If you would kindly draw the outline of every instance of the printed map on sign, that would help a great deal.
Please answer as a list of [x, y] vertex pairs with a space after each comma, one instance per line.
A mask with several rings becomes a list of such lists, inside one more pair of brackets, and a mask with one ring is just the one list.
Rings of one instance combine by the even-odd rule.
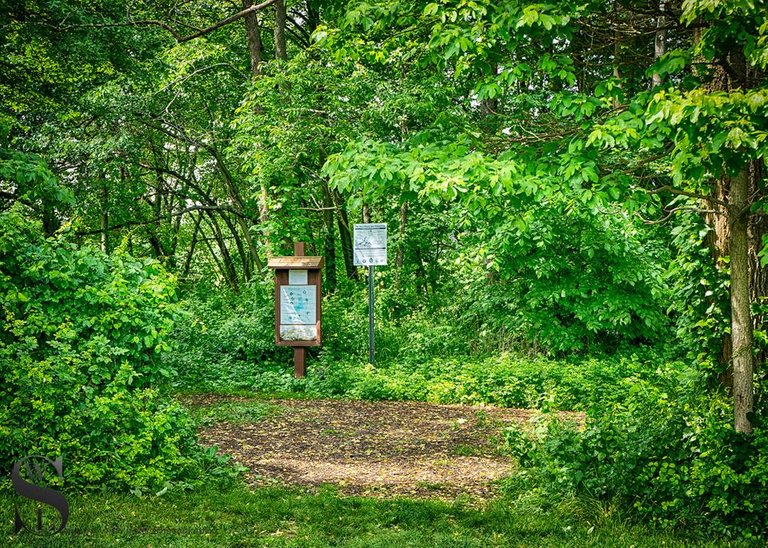
[[314, 325], [316, 322], [316, 286], [312, 285], [288, 285], [280, 287], [280, 304], [281, 324], [288, 325]]
[[354, 225], [354, 265], [359, 266], [387, 265], [387, 223], [375, 223], [373, 224], [358, 224]]
[[317, 288], [313, 285], [287, 285], [280, 288], [280, 322], [279, 337], [285, 341], [300, 341], [313, 340], [317, 338], [316, 313], [316, 294]]

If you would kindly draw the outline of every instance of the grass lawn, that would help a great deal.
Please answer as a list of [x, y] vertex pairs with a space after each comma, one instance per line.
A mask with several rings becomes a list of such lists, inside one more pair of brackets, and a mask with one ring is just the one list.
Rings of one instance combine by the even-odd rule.
[[[594, 546], [639, 547], [728, 545], [708, 543], [704, 540], [627, 524], [595, 504], [567, 503], [548, 507], [536, 496], [498, 500], [480, 508], [472, 507], [468, 500], [459, 498], [452, 502], [399, 499], [386, 500], [338, 496], [331, 488], [312, 494], [293, 489], [264, 488], [253, 491], [239, 486], [229, 489], [167, 494], [161, 497], [141, 499], [131, 495], [99, 494], [69, 495], [70, 519], [65, 531], [53, 537], [38, 537], [28, 532], [12, 535], [14, 495], [0, 494], [0, 546], [278, 546], [353, 546], [357, 547], [452, 546], [480, 547], [495, 546]], [[58, 523], [55, 512], [50, 519]]]

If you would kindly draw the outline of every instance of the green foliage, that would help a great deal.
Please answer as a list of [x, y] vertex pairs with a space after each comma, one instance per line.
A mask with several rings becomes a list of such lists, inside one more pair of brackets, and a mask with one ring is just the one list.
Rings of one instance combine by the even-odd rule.
[[204, 403], [200, 405], [195, 405], [190, 408], [190, 414], [201, 426], [208, 426], [221, 422], [236, 424], [252, 424], [260, 421], [277, 413], [281, 412], [281, 407], [264, 402], [252, 401], [226, 401], [222, 402]]
[[753, 437], [736, 433], [731, 423], [731, 409], [724, 394], [710, 399], [703, 395], [703, 375], [692, 370], [676, 366], [661, 369], [659, 379], [628, 378], [620, 381], [620, 390], [625, 396], [619, 400], [605, 401], [589, 410], [585, 425], [581, 426], [553, 417], [538, 426], [531, 435], [511, 430], [508, 436], [509, 448], [543, 489], [574, 495], [585, 495], [616, 503], [642, 517], [670, 526], [700, 527], [733, 537], [753, 537], [767, 534], [768, 485], [766, 471], [768, 464], [768, 433], [762, 424], [763, 409], [759, 412]]
[[[427, 357], [406, 352], [399, 358], [381, 361], [375, 367], [363, 362], [337, 359], [330, 354], [321, 353], [318, 359], [309, 362], [307, 378], [296, 380], [287, 359], [280, 365], [255, 365], [243, 376], [228, 384], [224, 382], [213, 385], [189, 386], [195, 390], [214, 389], [225, 392], [245, 390], [249, 393], [276, 394], [289, 397], [346, 398], [369, 400], [426, 401], [441, 404], [494, 405], [505, 407], [571, 410], [585, 410], [593, 406], [620, 400], [627, 394], [622, 380], [631, 377], [654, 378], [655, 365], [661, 357], [615, 356], [571, 361], [567, 362], [510, 355], [488, 358], [470, 357], [459, 358], [454, 355]], [[223, 367], [211, 366], [211, 374], [226, 378], [227, 372]]]
[[44, 240], [37, 225], [28, 223], [15, 208], [0, 215], [0, 374], [4, 380], [0, 395], [0, 465], [5, 471], [16, 458], [31, 454], [64, 457], [68, 486], [98, 486], [154, 492], [180, 481], [193, 480], [205, 458], [197, 449], [193, 422], [162, 391], [172, 373], [158, 357], [168, 349], [168, 336], [174, 326], [173, 281], [154, 261], [138, 261], [120, 253], [108, 257], [90, 248], [77, 248], [64, 240]]
[[[560, 548], [564, 546], [634, 547], [641, 548], [701, 546], [728, 546], [717, 539], [704, 538], [691, 531], [676, 534], [651, 527], [628, 524], [622, 515], [605, 513], [598, 505], [573, 501], [559, 505], [548, 503], [546, 497], [525, 495], [477, 504], [463, 496], [452, 501], [340, 496], [330, 488], [322, 488], [316, 493], [278, 487], [252, 489], [239, 485], [231, 490], [209, 489], [183, 494], [170, 493], [162, 498], [139, 498], [128, 495], [104, 494], [74, 495], [67, 497], [71, 510], [68, 526], [54, 538], [57, 544], [73, 547], [122, 545], [133, 548], [151, 546], [193, 546], [203, 548], [238, 545], [246, 547], [257, 546], [317, 548], [332, 546], [352, 548], [388, 548], [394, 546], [420, 548], [530, 546]], [[27, 532], [12, 534], [14, 502], [11, 496], [0, 495], [0, 522], [5, 527], [0, 538], [7, 547], [46, 547], [52, 545], [51, 538], [36, 536]]]
[[330, 395], [375, 400], [419, 400], [442, 404], [493, 405], [505, 407], [574, 410], [583, 410], [601, 403], [614, 401], [622, 397], [623, 391], [615, 388], [623, 379], [633, 375], [652, 376], [653, 366], [635, 357], [593, 359], [570, 362], [564, 362], [508, 356], [483, 360], [436, 358], [418, 363], [395, 363], [378, 367], [353, 365], [320, 368], [318, 372], [319, 379], [307, 381], [307, 390], [320, 396]]
[[669, 310], [673, 315], [677, 330], [677, 338], [685, 346], [692, 358], [703, 364], [708, 364], [714, 377], [724, 373], [723, 368], [728, 365], [720, 363], [718, 354], [722, 351], [722, 344], [730, 329], [729, 320], [730, 307], [727, 274], [727, 264], [715, 265], [711, 259], [711, 252], [706, 243], [706, 238], [712, 235], [702, 220], [692, 217], [678, 219], [678, 225], [672, 229], [673, 243], [676, 249], [676, 260], [670, 263], [666, 276], [672, 289], [672, 304]]
[[292, 351], [288, 348], [277, 348], [274, 343], [274, 290], [271, 282], [260, 286], [249, 286], [239, 296], [223, 291], [214, 292], [202, 291], [196, 295], [191, 293], [184, 302], [174, 334], [175, 348], [164, 357], [168, 367], [177, 373], [176, 386], [201, 390], [221, 388], [242, 388], [252, 386], [254, 378], [267, 371], [275, 371], [276, 362], [288, 363]]
[[454, 313], [469, 328], [479, 332], [503, 333], [522, 341], [537, 350], [552, 354], [595, 351], [610, 352], [624, 344], [652, 343], [659, 340], [666, 325], [663, 309], [666, 293], [662, 278], [661, 266], [667, 254], [663, 246], [648, 240], [648, 236], [636, 227], [629, 217], [610, 208], [594, 215], [577, 207], [565, 207], [552, 204], [525, 211], [496, 226], [494, 232], [484, 234], [475, 244], [485, 252], [478, 257], [464, 256], [460, 261], [469, 280], [466, 298], [455, 301]]

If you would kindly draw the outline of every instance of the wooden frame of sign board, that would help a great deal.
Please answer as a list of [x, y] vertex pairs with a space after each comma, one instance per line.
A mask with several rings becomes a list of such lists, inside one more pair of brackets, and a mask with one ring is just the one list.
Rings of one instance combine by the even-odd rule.
[[[269, 258], [268, 267], [275, 270], [275, 344], [279, 346], [305, 347], [320, 346], [322, 341], [321, 318], [321, 302], [322, 298], [321, 285], [321, 269], [323, 265], [323, 258], [312, 256], [285, 256]], [[316, 337], [310, 340], [285, 340], [280, 337], [281, 315], [280, 299], [282, 287], [290, 285], [291, 271], [306, 271], [306, 285], [316, 287], [315, 302], [315, 319]]]

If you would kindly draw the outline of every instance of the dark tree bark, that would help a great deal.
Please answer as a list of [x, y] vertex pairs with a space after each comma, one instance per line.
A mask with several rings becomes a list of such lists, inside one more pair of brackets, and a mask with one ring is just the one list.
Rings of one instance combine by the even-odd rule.
[[245, 239], [249, 253], [244, 265], [250, 278], [251, 266], [255, 266], [257, 270], [262, 270], [262, 263], [250, 232], [250, 228], [247, 221], [247, 217], [244, 204], [237, 185], [232, 175], [222, 157], [216, 149], [212, 148], [212, 153], [215, 159], [232, 206], [236, 213], [237, 221]]
[[334, 196], [337, 215], [337, 221], [342, 249], [342, 253], [345, 267], [345, 272], [348, 279], [359, 280], [358, 269], [354, 266], [353, 247], [351, 229], [347, 212], [343, 197], [338, 191], [334, 191]]
[[192, 259], [194, 255], [198, 241], [198, 237], [200, 230], [200, 226], [204, 213], [202, 212], [197, 215], [189, 248], [187, 251], [182, 272], [182, 278], [188, 278], [190, 273]]
[[[665, 28], [667, 20], [665, 16], [661, 15], [657, 19], [657, 30], [655, 34], [654, 45], [654, 61], [655, 61], [662, 57], [666, 52], [666, 38], [667, 32]], [[652, 82], [653, 86], [661, 85], [662, 81], [661, 75], [655, 72], [652, 77]], [[662, 13], [666, 11], [666, 0], [660, 0], [659, 9]]]
[[324, 254], [325, 260], [325, 282], [328, 293], [335, 293], [337, 286], [336, 259], [336, 253], [334, 221], [334, 209], [332, 196], [326, 180], [324, 178], [322, 182], [323, 204], [323, 217], [325, 229]]
[[285, 34], [286, 30], [286, 8], [284, 0], [277, 0], [275, 3], [275, 25], [274, 30], [275, 52], [275, 58], [279, 60], [287, 61], [286, 40]]
[[[261, 38], [258, 16], [256, 12], [252, 11], [245, 15], [244, 19], [246, 30], [250, 57], [251, 71], [253, 77], [258, 77], [261, 73], [261, 65], [263, 58], [263, 48]], [[243, 4], [244, 10], [253, 6], [253, 0], [243, 0]]]
[[728, 220], [729, 230], [731, 325], [733, 375], [734, 423], [736, 431], [748, 434], [752, 432], [752, 425], [747, 415], [753, 411], [754, 396], [753, 391], [753, 335], [751, 314], [749, 252], [749, 209], [750, 205], [749, 190], [749, 174], [746, 168], [730, 180], [730, 194]]
[[[225, 279], [235, 293], [239, 293], [239, 284], [236, 270], [221, 230], [215, 215], [210, 211], [206, 211], [208, 218], [208, 223], [218, 247], [221, 255], [221, 260], [220, 264], [222, 273]], [[211, 251], [218, 263], [218, 258], [211, 247]]]

